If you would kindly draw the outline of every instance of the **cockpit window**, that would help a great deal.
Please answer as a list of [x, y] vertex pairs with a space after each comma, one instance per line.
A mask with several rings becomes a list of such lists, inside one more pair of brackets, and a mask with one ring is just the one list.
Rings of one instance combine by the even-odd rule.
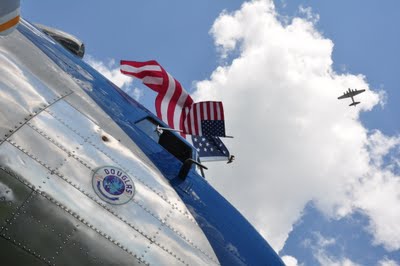
[[136, 126], [139, 128], [151, 138], [158, 143], [160, 136], [159, 132], [157, 131], [157, 127], [158, 125], [156, 121], [150, 118], [146, 118], [137, 122], [136, 121]]

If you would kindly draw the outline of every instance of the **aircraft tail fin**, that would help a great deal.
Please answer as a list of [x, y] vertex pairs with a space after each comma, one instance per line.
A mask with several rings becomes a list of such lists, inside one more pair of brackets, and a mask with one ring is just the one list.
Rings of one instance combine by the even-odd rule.
[[361, 102], [354, 102], [349, 105], [350, 106], [355, 106]]

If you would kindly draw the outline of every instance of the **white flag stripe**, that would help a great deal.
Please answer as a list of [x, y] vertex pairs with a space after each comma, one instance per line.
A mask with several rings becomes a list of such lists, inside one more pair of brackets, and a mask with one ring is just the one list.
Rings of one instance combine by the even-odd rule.
[[192, 134], [195, 134], [195, 121], [193, 109], [192, 107], [190, 111], [190, 117], [191, 123], [190, 127], [191, 125]]
[[[168, 87], [167, 91], [162, 100], [161, 105], [161, 120], [169, 124], [168, 121], [168, 107], [171, 99], [174, 93], [175, 89], [175, 82], [173, 77], [168, 73], [167, 72], [168, 80]], [[171, 128], [175, 128], [175, 125], [169, 125]]]
[[205, 102], [203, 102], [204, 117], [205, 120], [209, 120], [207, 110], [207, 103]]
[[198, 131], [197, 133], [196, 131], [197, 135], [202, 135], [201, 124], [201, 115], [200, 104], [198, 104], [196, 105], [197, 113], [197, 122], [196, 120], [198, 127]]
[[182, 110], [181, 106], [175, 106], [174, 116], [173, 118], [174, 124], [175, 126], [173, 128], [180, 130], [184, 129], [182, 127], [181, 129], [180, 122], [181, 115], [183, 110]]
[[163, 81], [163, 78], [157, 77], [155, 77], [147, 76], [143, 78], [142, 81], [145, 84], [162, 85]]
[[[182, 106], [184, 106], [184, 102], [185, 103], [188, 96], [188, 94], [182, 88], [182, 92], [178, 100], [176, 105], [176, 109], [174, 115], [174, 121], [175, 127], [181, 130], [182, 130], [180, 123], [180, 120], [182, 112]], [[179, 112], [179, 116], [178, 114]]]
[[214, 120], [214, 107], [212, 103], [213, 102], [209, 103], [210, 105], [210, 120]]
[[161, 71], [161, 67], [156, 65], [147, 65], [140, 67], [134, 67], [130, 65], [124, 64], [122, 65], [121, 66], [121, 70], [133, 73], [139, 73], [145, 71]]
[[184, 124], [185, 132], [189, 132], [189, 128], [188, 121], [187, 116], [188, 118], [190, 108], [188, 107], [187, 107], [183, 110], [185, 110], [185, 119]]

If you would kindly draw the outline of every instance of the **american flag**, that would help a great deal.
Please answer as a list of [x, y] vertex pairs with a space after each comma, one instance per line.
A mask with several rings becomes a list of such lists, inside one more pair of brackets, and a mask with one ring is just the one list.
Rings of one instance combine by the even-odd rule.
[[218, 136], [225, 137], [225, 133], [224, 114], [222, 102], [206, 101], [206, 102], [193, 103], [190, 107], [185, 107], [184, 111], [185, 117], [183, 128], [184, 133], [193, 135], [202, 136]]
[[132, 76], [142, 80], [142, 82], [150, 88], [158, 93], [155, 102], [156, 113], [158, 117], [172, 128], [177, 129], [182, 129], [185, 116], [182, 112], [183, 108], [191, 106], [193, 101], [189, 94], [186, 92], [179, 82], [172, 77], [169, 73], [165, 71], [157, 61], [153, 60], [144, 62], [131, 61], [121, 60], [121, 73]]
[[215, 161], [222, 160], [224, 161], [229, 159], [230, 155], [228, 150], [219, 137], [215, 137], [207, 136], [209, 137], [201, 136], [192, 136], [192, 142], [193, 146], [197, 149], [198, 154], [202, 161]]
[[[176, 80], [168, 73], [154, 60], [143, 62], [121, 60], [121, 73], [135, 77], [142, 80], [142, 82], [150, 88], [158, 93], [155, 103], [156, 113], [158, 117], [172, 128], [182, 130], [182, 135], [197, 149], [199, 157], [204, 161], [219, 160], [226, 160], [230, 157], [228, 150], [219, 138], [213, 136], [225, 136], [224, 121], [224, 117], [222, 103], [216, 102], [202, 102], [194, 104], [192, 99], [177, 80]], [[191, 111], [205, 106], [204, 113], [200, 118], [209, 118], [203, 121], [203, 125], [199, 124], [202, 129], [201, 134], [195, 133], [204, 136], [185, 136], [184, 133], [191, 134], [195, 132], [185, 130], [184, 124], [186, 117]]]

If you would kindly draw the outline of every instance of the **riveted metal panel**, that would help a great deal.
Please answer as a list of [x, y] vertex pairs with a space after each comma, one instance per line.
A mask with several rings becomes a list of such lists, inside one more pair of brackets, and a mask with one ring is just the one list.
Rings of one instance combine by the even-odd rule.
[[177, 235], [197, 251], [201, 253], [215, 263], [218, 263], [214, 256], [214, 252], [209, 243], [203, 232], [199, 227], [196, 222], [184, 218], [184, 215], [176, 209], [173, 209], [170, 213], [168, 218], [164, 226], [163, 231], [174, 231], [174, 234]]
[[[125, 170], [137, 181], [148, 188], [155, 193], [151, 198], [160, 198], [172, 206], [180, 210], [187, 218], [193, 220], [186, 208], [169, 184], [167, 180], [152, 168], [147, 165], [135, 154], [129, 149], [123, 145], [115, 138], [101, 129], [86, 117], [63, 101], [59, 101], [46, 111], [54, 118], [51, 123], [45, 124], [39, 121], [44, 119], [51, 120], [47, 115], [39, 116], [31, 121], [51, 138], [57, 141], [70, 152], [84, 162], [92, 169], [104, 165], [115, 165]], [[70, 138], [66, 136], [56, 139], [59, 134], [64, 131], [69, 132]], [[107, 141], [102, 140], [102, 136], [106, 136]], [[76, 118], [76, 122], [71, 118]], [[160, 208], [161, 212], [165, 208]], [[58, 124], [54, 120], [60, 122]], [[80, 141], [77, 137], [81, 137]]]
[[107, 266], [110, 265], [120, 266], [127, 265], [145, 265], [144, 262], [138, 261], [140, 260], [116, 245], [99, 234], [86, 226], [82, 225], [76, 227], [77, 230], [73, 233], [60, 253], [55, 260], [55, 265], [103, 265]]
[[34, 192], [10, 222], [5, 229], [5, 238], [9, 239], [18, 246], [33, 254], [37, 257], [51, 264], [55, 263], [55, 257], [62, 251], [74, 229], [77, 223], [71, 215], [66, 215], [66, 212], [42, 196]]
[[47, 110], [48, 113], [61, 123], [85, 140], [89, 138], [93, 134], [95, 134], [97, 129], [99, 128], [96, 124], [74, 108], [70, 105], [64, 101], [60, 101], [53, 105], [49, 108]]
[[[2, 38], [1, 41], [0, 53], [7, 55], [23, 74], [25, 82], [29, 84], [32, 89], [37, 90], [44, 86], [57, 95], [67, 94], [74, 90], [81, 90], [74, 80], [57, 66], [54, 63], [51, 59], [44, 55], [42, 51], [35, 46], [34, 44], [18, 31], [17, 30], [13, 36], [8, 36], [8, 38]], [[34, 29], [38, 35], [43, 35], [43, 33]], [[41, 82], [38, 84], [35, 80]]]
[[[131, 152], [135, 154], [146, 166], [151, 168], [157, 172], [158, 170], [150, 160], [136, 144], [130, 138], [123, 130], [114, 123], [110, 123], [111, 117], [104, 112], [101, 108], [99, 108], [87, 94], [77, 90], [74, 94], [72, 94], [65, 98], [65, 101], [69, 104], [74, 108], [86, 116], [95, 123], [100, 126], [109, 134], [115, 137], [118, 141], [122, 145]], [[147, 115], [144, 111], [143, 116]], [[132, 126], [131, 123], [127, 125]]]
[[4, 143], [0, 148], [0, 158], [6, 154], [18, 160], [16, 161], [3, 162], [6, 169], [14, 169], [17, 175], [23, 177], [27, 180], [34, 186], [42, 191], [51, 198], [55, 199], [55, 204], [60, 206], [66, 211], [95, 231], [103, 235], [115, 240], [135, 254], [142, 254], [145, 250], [147, 245], [150, 241], [151, 236], [143, 232], [138, 232], [128, 221], [124, 220], [115, 212], [111, 209], [105, 206], [104, 202], [92, 197], [83, 190], [73, 186], [68, 178], [49, 173], [50, 170], [46, 168], [37, 161], [34, 158], [8, 143]]
[[[26, 40], [21, 42], [21, 34], [17, 33], [7, 38], [2, 38], [0, 50], [0, 77], [7, 77], [0, 80], [0, 105], [2, 109], [0, 116], [0, 139], [10, 135], [24, 123], [42, 109], [61, 96], [50, 89], [39, 79], [32, 73], [32, 69], [26, 67], [16, 55], [21, 54], [9, 52], [12, 51], [16, 52], [20, 50], [16, 47], [23, 49], [27, 44]], [[15, 45], [16, 38], [21, 44], [21, 46]], [[28, 53], [25, 50], [24, 54]]]
[[[60, 101], [47, 109], [47, 112], [62, 124], [67, 127], [77, 135], [81, 137], [85, 141], [87, 140], [90, 145], [94, 147], [115, 164], [119, 165], [122, 169], [134, 169], [136, 176], [144, 183], [155, 190], [161, 193], [165, 198], [169, 195], [176, 197], [175, 191], [170, 186], [164, 177], [142, 162], [138, 156], [129, 149], [123, 145], [115, 138], [108, 133], [107, 133], [81, 113], [72, 107], [64, 101]], [[102, 139], [103, 134], [110, 140], [106, 143]], [[81, 156], [83, 157], [87, 156], [82, 151]], [[148, 176], [150, 178], [142, 178], [142, 175]]]
[[41, 188], [42, 185], [45, 185], [48, 175], [49, 170], [34, 160], [33, 155], [25, 154], [21, 147], [15, 146], [8, 142], [4, 142], [0, 147], [0, 166], [8, 171], [13, 172], [15, 176], [16, 176], [24, 182], [31, 185], [32, 187]]
[[17, 246], [9, 240], [7, 240], [0, 236], [0, 259], [1, 265], [8, 266], [15, 265], [44, 266], [48, 264], [28, 252]]
[[0, 231], [2, 231], [7, 222], [15, 215], [17, 211], [22, 205], [32, 192], [32, 190], [24, 184], [11, 174], [0, 168]]
[[70, 158], [58, 171], [59, 174], [66, 178], [81, 191], [88, 196], [99, 201], [101, 205], [107, 206], [116, 214], [129, 223], [131, 227], [151, 238], [157, 230], [158, 226], [161, 222], [154, 217], [139, 205], [135, 203], [136, 199], [142, 196], [136, 192], [132, 201], [120, 206], [119, 205], [111, 206], [105, 202], [102, 201], [95, 193], [92, 186], [92, 171], [72, 158]]
[[27, 153], [33, 155], [40, 162], [47, 167], [52, 169], [56, 169], [61, 166], [64, 162], [65, 156], [64, 152], [54, 145], [49, 145], [49, 142], [42, 136], [37, 132], [30, 127], [25, 125], [21, 128], [9, 138], [9, 142], [16, 146], [20, 147], [22, 149]]
[[167, 247], [168, 247], [168, 250], [173, 251], [178, 257], [182, 261], [186, 264], [201, 265], [219, 265], [218, 261], [214, 258], [210, 258], [210, 255], [207, 255], [197, 248], [191, 245], [181, 237], [172, 231], [168, 227], [162, 226], [155, 240], [156, 243], [161, 243]]

